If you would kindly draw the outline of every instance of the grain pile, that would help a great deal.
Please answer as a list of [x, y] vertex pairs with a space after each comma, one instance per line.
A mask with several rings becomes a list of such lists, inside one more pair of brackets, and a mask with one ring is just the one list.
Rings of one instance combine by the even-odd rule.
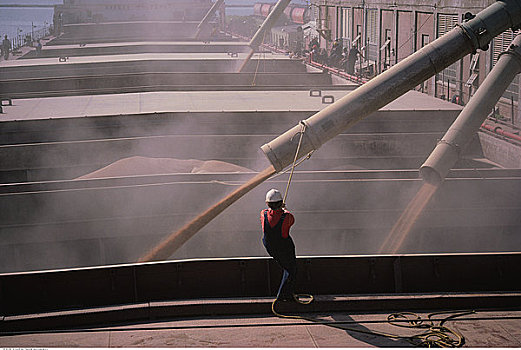
[[80, 177], [77, 179], [85, 179], [115, 177], [141, 175], [151, 175], [181, 173], [206, 173], [229, 172], [253, 172], [250, 169], [226, 162], [214, 160], [209, 160], [205, 161], [192, 159], [158, 158], [154, 158], [138, 156], [123, 158], [105, 167]]

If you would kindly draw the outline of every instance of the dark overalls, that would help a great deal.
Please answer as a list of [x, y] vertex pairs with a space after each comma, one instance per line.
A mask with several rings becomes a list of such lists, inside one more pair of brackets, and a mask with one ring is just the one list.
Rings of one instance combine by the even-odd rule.
[[289, 235], [286, 239], [282, 237], [282, 225], [287, 213], [283, 213], [277, 224], [272, 228], [269, 223], [267, 213], [265, 210], [264, 215], [264, 230], [263, 243], [269, 255], [273, 257], [283, 270], [283, 274], [280, 286], [277, 295], [277, 299], [292, 299], [295, 290], [296, 274], [297, 270], [296, 265], [296, 259], [294, 242]]

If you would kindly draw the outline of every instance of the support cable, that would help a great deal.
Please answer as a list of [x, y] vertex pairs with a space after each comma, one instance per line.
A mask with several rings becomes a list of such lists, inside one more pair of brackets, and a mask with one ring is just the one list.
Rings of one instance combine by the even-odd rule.
[[[260, 55], [257, 60], [257, 63], [253, 78], [253, 80], [251, 86], [255, 86], [255, 82], [259, 67], [261, 59], [260, 60]], [[264, 44], [266, 33], [267, 31], [265, 30], [263, 34], [263, 38], [261, 44], [259, 45], [259, 49]], [[265, 58], [265, 53], [263, 56], [264, 60]]]
[[293, 162], [290, 175], [288, 181], [283, 199], [283, 204], [285, 205], [287, 197], [289, 190], [289, 188], [297, 162], [298, 156], [300, 149], [304, 133], [306, 129], [306, 125], [303, 120], [301, 121], [300, 122], [301, 128], [300, 132], [300, 136]]

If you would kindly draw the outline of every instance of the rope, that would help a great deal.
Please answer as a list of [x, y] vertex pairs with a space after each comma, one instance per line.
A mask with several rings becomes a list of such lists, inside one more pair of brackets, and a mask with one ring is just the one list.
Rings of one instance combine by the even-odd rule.
[[[301, 128], [299, 142], [297, 146], [297, 147], [294, 159], [292, 166], [290, 175], [288, 181], [283, 199], [283, 203], [285, 204], [286, 203], [286, 199], [289, 191], [289, 187], [293, 176], [294, 170], [296, 166], [297, 161], [304, 133], [306, 129], [306, 125], [304, 121], [300, 121]], [[305, 158], [308, 159], [309, 157]]]
[[[307, 305], [314, 301], [314, 297], [310, 294], [294, 294], [293, 297], [294, 301], [302, 305]], [[275, 310], [275, 306], [278, 300], [276, 298], [272, 303], [272, 311], [275, 316], [282, 318], [304, 319], [306, 319], [307, 318], [297, 315], [285, 315], [280, 313]], [[301, 298], [308, 299], [306, 300], [301, 300]]]
[[[454, 314], [442, 319], [438, 325], [433, 324], [431, 317], [438, 314], [451, 313], [451, 312], [430, 313], [428, 317], [430, 324], [425, 323], [417, 314], [410, 312], [393, 313], [388, 316], [387, 321], [389, 324], [400, 327], [426, 329], [424, 332], [410, 336], [404, 336], [371, 330], [366, 330], [346, 327], [339, 324], [329, 324], [329, 326], [348, 331], [400, 340], [404, 340], [417, 347], [462, 347], [465, 343], [465, 339], [463, 335], [442, 325], [447, 321], [460, 316], [471, 314], [476, 312], [469, 310]], [[281, 314], [275, 310], [276, 300], [272, 304], [272, 312], [278, 317], [284, 318], [303, 319], [313, 322], [316, 320], [297, 315], [285, 315]], [[312, 296], [308, 295], [312, 299], [304, 303], [295, 298], [296, 301], [302, 304], [308, 304], [313, 301]], [[306, 296], [302, 294], [298, 296]]]
[[[293, 175], [295, 167], [310, 157], [313, 152], [312, 150], [304, 159], [297, 163], [299, 151], [301, 146], [304, 133], [306, 129], [306, 125], [304, 121], [300, 121], [301, 128], [300, 133], [299, 143], [298, 143], [293, 163], [291, 168], [291, 172], [288, 181], [283, 199], [283, 203], [287, 202], [286, 201], [289, 190], [289, 188]], [[302, 305], [307, 305], [314, 301], [314, 297], [310, 294], [293, 294], [293, 300], [298, 303]], [[285, 315], [281, 314], [275, 310], [275, 306], [278, 300], [276, 298], [272, 304], [272, 313], [278, 317], [284, 318], [305, 319], [304, 317], [296, 315]], [[307, 300], [302, 300], [301, 298], [305, 299]]]
[[[463, 311], [445, 311], [428, 314], [429, 324], [423, 322], [420, 316], [411, 312], [393, 313], [388, 316], [389, 323], [395, 326], [410, 328], [422, 328], [427, 329], [426, 331], [408, 338], [407, 340], [414, 345], [424, 347], [459, 347], [463, 345], [465, 341], [463, 335], [443, 325], [448, 320], [461, 316], [475, 313], [475, 311], [469, 310]], [[436, 325], [432, 320], [432, 316], [437, 315], [446, 314], [450, 313], [452, 314], [443, 319]], [[404, 318], [409, 322], [402, 324], [397, 324], [395, 321], [400, 318]], [[414, 318], [408, 318], [408, 316], [412, 316]]]
[[[109, 327], [103, 328], [75, 328], [46, 329], [4, 330], [0, 331], [0, 336], [26, 335], [29, 334], [50, 334], [73, 333], [85, 333], [114, 332], [173, 330], [191, 330], [241, 328], [302, 326], [302, 327], [317, 326], [328, 326], [340, 328], [346, 325], [356, 324], [356, 325], [389, 323], [387, 320], [373, 320], [327, 321], [323, 321], [307, 318], [311, 322], [307, 323], [299, 322], [243, 323], [236, 323], [195, 325], [191, 324], [185, 325], [167, 326], [123, 327], [113, 328]], [[495, 321], [520, 320], [521, 316], [495, 316], [485, 317], [455, 318], [451, 316], [444, 319], [437, 319], [434, 321], [445, 321], [450, 320], [456, 322], [470, 321], [474, 322], [479, 321]], [[363, 333], [363, 331], [352, 329], [355, 331]], [[405, 338], [400, 336], [395, 336], [398, 338]], [[397, 320], [394, 322], [401, 322]]]
[[[447, 321], [457, 317], [474, 313], [474, 311], [462, 311], [441, 320], [439, 324], [435, 325], [432, 319], [433, 315], [445, 314], [450, 312], [440, 312], [428, 314], [429, 324], [425, 323], [417, 314], [410, 312], [393, 313], [388, 316], [387, 320], [389, 324], [400, 327], [425, 329], [427, 330], [417, 335], [409, 336], [401, 336], [382, 332], [372, 331], [366, 331], [352, 328], [340, 327], [345, 330], [374, 335], [395, 339], [404, 339], [415, 346], [428, 347], [460, 347], [466, 342], [462, 334], [442, 325]], [[298, 156], [306, 126], [305, 121], [300, 121], [301, 127], [300, 136], [290, 174], [283, 199], [284, 204], [286, 201], [295, 167], [310, 157], [313, 151], [308, 154], [306, 158], [297, 163]], [[295, 294], [293, 297], [295, 302], [304, 305], [310, 304], [315, 298], [310, 294]], [[272, 313], [276, 316], [281, 318], [308, 319], [298, 315], [285, 315], [277, 312], [275, 307], [278, 301], [276, 298], [272, 303]], [[405, 319], [406, 323], [399, 322], [398, 319]], [[305, 298], [309, 300], [302, 300], [299, 298]]]
[[[373, 335], [382, 336], [394, 339], [404, 339], [414, 346], [421, 347], [460, 347], [464, 345], [465, 339], [463, 335], [442, 325], [447, 321], [461, 316], [476, 313], [472, 310], [467, 310], [463, 311], [447, 311], [432, 313], [428, 315], [428, 320], [430, 324], [424, 323], [420, 316], [411, 312], [403, 312], [390, 314], [387, 318], [388, 323], [397, 327], [427, 329], [423, 332], [412, 336], [402, 336], [380, 332], [372, 331], [363, 331], [363, 330], [340, 327], [341, 329], [363, 333]], [[432, 319], [432, 316], [442, 314], [452, 314], [442, 320], [436, 325]]]
[[[298, 162], [296, 163], [295, 167], [297, 167], [306, 160], [310, 159], [310, 158], [314, 152], [314, 150], [312, 150], [302, 159]], [[280, 176], [286, 173], [292, 169], [290, 168], [287, 169], [281, 172], [275, 174], [267, 180], [271, 180]]]
[[[352, 328], [342, 326], [334, 324], [329, 325], [343, 330], [385, 337], [392, 339], [398, 339], [405, 340], [414, 346], [419, 347], [462, 347], [465, 343], [465, 339], [463, 335], [454, 330], [444, 326], [444, 323], [457, 317], [476, 313], [472, 310], [466, 310], [464, 311], [447, 311], [432, 313], [427, 316], [429, 323], [425, 323], [419, 315], [411, 312], [403, 312], [390, 314], [387, 318], [387, 322], [392, 325], [405, 328], [417, 328], [427, 330], [412, 336], [404, 336], [382, 332]], [[272, 302], [272, 311], [275, 316], [282, 318], [304, 319], [313, 322], [316, 320], [297, 315], [285, 315], [280, 313], [275, 310], [276, 300]], [[297, 303], [306, 305], [311, 303], [314, 299], [312, 295], [306, 294], [294, 295], [294, 299]], [[450, 314], [449, 316], [443, 319], [439, 320], [439, 324], [434, 324], [433, 315]], [[305, 301], [300, 300], [301, 297], [310, 299]]]

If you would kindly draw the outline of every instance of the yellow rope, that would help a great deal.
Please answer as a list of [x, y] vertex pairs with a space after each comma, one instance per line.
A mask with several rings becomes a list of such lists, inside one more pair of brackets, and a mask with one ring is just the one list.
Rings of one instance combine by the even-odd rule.
[[283, 199], [283, 203], [285, 204], [289, 190], [289, 188], [297, 161], [304, 133], [306, 129], [306, 125], [304, 121], [300, 121], [301, 128], [299, 142], [297, 146], [297, 147], [294, 159], [292, 166], [290, 175], [288, 181]]
[[[314, 301], [314, 297], [310, 294], [294, 294], [293, 297], [295, 302], [296, 302], [302, 305], [307, 305]], [[281, 314], [275, 310], [275, 306], [278, 300], [276, 298], [272, 303], [272, 311], [275, 316], [282, 318], [304, 319], [306, 319], [304, 317], [296, 315], [285, 315]], [[304, 298], [309, 300], [301, 300], [301, 298]]]
[[[463, 345], [465, 340], [462, 334], [442, 325], [447, 321], [453, 318], [473, 313], [474, 311], [465, 310], [465, 311], [440, 312], [428, 314], [429, 324], [425, 323], [417, 314], [410, 312], [393, 313], [388, 316], [387, 321], [392, 325], [400, 327], [426, 329], [426, 331], [413, 336], [401, 336], [387, 333], [372, 331], [365, 331], [358, 329], [343, 327], [340, 329], [362, 333], [381, 336], [396, 339], [404, 339], [416, 346], [427, 347], [459, 347]], [[285, 203], [289, 192], [289, 188], [296, 165], [300, 164], [303, 160], [297, 164], [297, 160], [306, 126], [305, 122], [301, 121], [301, 127], [300, 136], [290, 174], [283, 199], [283, 203]], [[304, 305], [310, 304], [315, 298], [309, 294], [294, 294], [294, 302]], [[275, 307], [278, 301], [276, 298], [272, 303], [272, 311], [274, 315], [281, 318], [304, 319], [309, 319], [302, 316], [296, 315], [285, 315], [277, 312]], [[437, 325], [431, 320], [431, 316], [450, 313], [453, 314], [443, 320]], [[405, 319], [408, 323], [396, 322], [400, 319]], [[312, 152], [304, 159], [304, 160], [309, 158]], [[310, 300], [302, 300], [299, 298], [305, 298]]]
[[[285, 204], [289, 190], [289, 187], [291, 182], [295, 167], [300, 164], [304, 160], [309, 159], [313, 151], [308, 154], [306, 158], [301, 161], [301, 162], [297, 163], [298, 156], [306, 126], [305, 121], [300, 121], [301, 127], [300, 136], [291, 170], [283, 199], [283, 203]], [[294, 294], [293, 297], [294, 301], [298, 303], [303, 305], [307, 305], [311, 303], [315, 298], [310, 294]], [[284, 318], [290, 318], [303, 319], [303, 317], [295, 315], [284, 315], [279, 313], [274, 309], [277, 299], [272, 302], [272, 311], [276, 316]], [[307, 300], [301, 300], [301, 298], [309, 299]]]
[[[425, 323], [417, 314], [410, 312], [403, 312], [390, 314], [387, 318], [388, 323], [397, 327], [426, 329], [424, 332], [411, 336], [403, 336], [370, 330], [365, 330], [333, 325], [332, 326], [343, 330], [385, 337], [393, 339], [402, 339], [407, 341], [414, 346], [421, 347], [460, 347], [464, 345], [465, 339], [463, 335], [458, 332], [442, 325], [448, 320], [461, 316], [476, 313], [472, 310], [467, 310], [463, 311], [447, 311], [428, 314], [429, 324]], [[285, 315], [281, 314], [274, 309], [278, 300], [274, 300], [272, 304], [272, 311], [275, 316], [283, 318], [303, 319], [313, 321], [315, 320], [297, 315]], [[295, 295], [295, 300], [301, 304], [310, 304], [313, 300], [313, 296], [304, 294]], [[442, 314], [452, 314], [444, 319], [436, 326], [431, 319], [432, 316]], [[309, 297], [309, 301], [303, 302], [298, 299], [300, 297]], [[396, 322], [401, 319], [407, 321], [407, 323], [401, 322]]]

